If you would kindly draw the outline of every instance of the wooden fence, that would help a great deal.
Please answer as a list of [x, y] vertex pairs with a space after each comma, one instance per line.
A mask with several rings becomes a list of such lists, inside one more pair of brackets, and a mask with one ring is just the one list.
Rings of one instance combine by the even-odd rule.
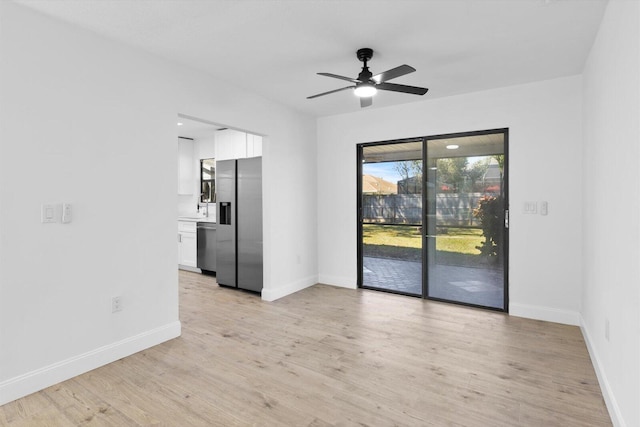
[[[365, 194], [363, 198], [363, 222], [386, 224], [422, 224], [422, 194], [405, 194], [377, 195]], [[440, 193], [435, 196], [435, 209], [436, 225], [441, 226], [478, 227], [479, 223], [477, 219], [473, 217], [473, 210], [478, 206], [478, 202], [484, 193]]]

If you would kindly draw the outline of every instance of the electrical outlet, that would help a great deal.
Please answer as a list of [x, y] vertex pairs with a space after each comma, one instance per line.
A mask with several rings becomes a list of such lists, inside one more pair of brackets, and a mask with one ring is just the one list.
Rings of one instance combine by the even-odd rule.
[[610, 338], [610, 323], [608, 318], [606, 319], [605, 320], [605, 332], [604, 330], [605, 338], [608, 342]]
[[63, 203], [62, 208], [62, 215], [61, 222], [64, 223], [70, 223], [72, 219], [72, 213], [71, 204], [67, 203]]
[[112, 313], [114, 313], [122, 311], [122, 297], [120, 296], [114, 296], [111, 301]]
[[548, 202], [546, 201], [541, 201], [540, 204], [540, 214], [543, 215], [543, 216], [548, 214]]

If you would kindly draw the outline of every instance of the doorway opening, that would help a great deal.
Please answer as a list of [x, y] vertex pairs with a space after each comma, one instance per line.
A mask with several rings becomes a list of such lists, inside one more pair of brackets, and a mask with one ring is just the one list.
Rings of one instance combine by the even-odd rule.
[[383, 142], [358, 144], [358, 287], [366, 288], [504, 311], [508, 311], [508, 129], [499, 129]]

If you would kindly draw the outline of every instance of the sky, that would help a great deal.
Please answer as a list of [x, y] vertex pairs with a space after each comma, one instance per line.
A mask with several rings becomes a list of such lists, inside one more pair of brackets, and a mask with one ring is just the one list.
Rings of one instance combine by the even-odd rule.
[[363, 174], [366, 174], [381, 178], [388, 182], [395, 183], [400, 180], [403, 179], [398, 173], [395, 169], [396, 162], [381, 162], [379, 163], [367, 163], [363, 164]]

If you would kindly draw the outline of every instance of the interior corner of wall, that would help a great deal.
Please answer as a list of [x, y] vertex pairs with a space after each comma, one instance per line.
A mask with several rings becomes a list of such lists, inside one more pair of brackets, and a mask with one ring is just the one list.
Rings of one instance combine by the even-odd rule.
[[357, 287], [356, 279], [349, 277], [345, 277], [326, 275], [321, 274], [319, 277], [318, 282], [322, 284], [330, 285], [331, 286], [342, 287], [350, 289], [356, 289]]
[[283, 285], [276, 288], [268, 287], [263, 288], [261, 295], [262, 300], [269, 302], [271, 302], [314, 285], [318, 282], [317, 276], [309, 276]]
[[515, 303], [509, 303], [509, 314], [513, 316], [558, 323], [575, 326], [580, 326], [580, 314], [576, 311], [567, 310], [549, 307], [531, 305]]

